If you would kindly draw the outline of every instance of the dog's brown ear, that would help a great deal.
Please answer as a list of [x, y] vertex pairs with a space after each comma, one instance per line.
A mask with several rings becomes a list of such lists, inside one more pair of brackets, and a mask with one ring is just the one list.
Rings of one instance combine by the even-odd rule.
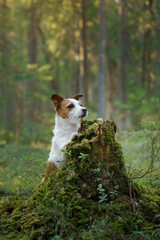
[[77, 94], [78, 95], [74, 95], [72, 98], [77, 100], [81, 97], [83, 97], [83, 95]]
[[51, 98], [56, 108], [59, 108], [61, 103], [61, 102], [64, 98], [56, 94], [55, 94], [51, 96]]

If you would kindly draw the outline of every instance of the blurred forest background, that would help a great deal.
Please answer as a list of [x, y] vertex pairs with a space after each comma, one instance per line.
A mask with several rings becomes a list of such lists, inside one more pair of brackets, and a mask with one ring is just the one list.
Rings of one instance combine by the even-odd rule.
[[[125, 130], [137, 126], [137, 122], [146, 123], [154, 120], [158, 121], [160, 117], [156, 106], [160, 106], [158, 100], [160, 96], [160, 0], [46, 0], [0, 0], [0, 128], [1, 168], [5, 169], [4, 179], [0, 179], [2, 186], [9, 175], [14, 183], [18, 183], [23, 171], [26, 175], [27, 169], [31, 171], [40, 163], [46, 163], [54, 121], [54, 108], [50, 98], [53, 92], [69, 98], [78, 92], [84, 94], [83, 102], [87, 106], [89, 113], [88, 119], [94, 119], [100, 116], [104, 119], [115, 120], [119, 130]], [[152, 141], [154, 137], [150, 135], [149, 148], [145, 136], [138, 141], [137, 136], [133, 140], [133, 133], [131, 141], [127, 140], [123, 145], [128, 161], [140, 159], [143, 151], [143, 163], [149, 161], [145, 154], [151, 155], [149, 149], [153, 150]], [[149, 127], [151, 134], [156, 127], [156, 138], [158, 142], [159, 125]], [[143, 143], [145, 147], [142, 152]], [[6, 161], [10, 165], [9, 169]]]
[[139, 121], [145, 121], [152, 118], [154, 114], [153, 103], [160, 95], [160, 0], [114, 0], [102, 1], [100, 6], [98, 0], [44, 0], [15, 0], [0, 0], [0, 7], [0, 120], [1, 131], [9, 131], [18, 136], [31, 131], [38, 125], [47, 126], [49, 121], [48, 116], [54, 111], [50, 98], [51, 94], [56, 93], [61, 94], [65, 97], [70, 97], [76, 93], [84, 93], [84, 104], [89, 108], [90, 118], [102, 117], [106, 119], [114, 119], [122, 130], [134, 125]]

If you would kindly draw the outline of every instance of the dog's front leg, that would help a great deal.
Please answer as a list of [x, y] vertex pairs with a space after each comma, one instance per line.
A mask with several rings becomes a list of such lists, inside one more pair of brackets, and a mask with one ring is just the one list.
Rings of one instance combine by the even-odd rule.
[[71, 136], [70, 141], [73, 141], [77, 139], [79, 134], [79, 133], [74, 132]]

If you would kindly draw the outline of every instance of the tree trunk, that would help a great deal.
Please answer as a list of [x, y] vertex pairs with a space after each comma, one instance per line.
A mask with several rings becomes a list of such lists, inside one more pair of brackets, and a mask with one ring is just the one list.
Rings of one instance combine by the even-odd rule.
[[115, 103], [117, 99], [118, 101], [117, 95], [118, 97], [118, 68], [116, 60], [110, 59], [108, 61], [108, 79], [107, 94], [106, 115], [106, 119], [111, 121], [114, 120], [116, 113], [117, 109]]
[[9, 9], [7, 5], [7, 0], [1, 0], [0, 3], [2, 11], [2, 18], [3, 26], [1, 30], [1, 47], [2, 59], [1, 70], [2, 80], [1, 78], [2, 83], [2, 87], [0, 91], [0, 96], [5, 96], [6, 100], [3, 108], [1, 114], [2, 119], [3, 123], [3, 127], [7, 128], [5, 129], [7, 130], [14, 131], [15, 123], [15, 115], [14, 96], [14, 92], [12, 79], [10, 76], [10, 72], [9, 53], [10, 49], [9, 44], [9, 39], [8, 30], [10, 18], [9, 13]]
[[81, 15], [79, 25], [81, 33], [80, 50], [80, 76], [82, 83], [82, 92], [84, 96], [83, 99], [84, 105], [87, 105], [88, 101], [88, 65], [87, 48], [87, 34], [86, 17], [86, 2], [85, 0], [81, 0]]
[[[0, 51], [2, 54], [1, 58], [0, 71], [1, 80], [0, 83], [0, 98], [3, 98], [5, 95], [5, 79], [6, 67], [7, 53], [6, 40], [5, 25], [6, 21], [4, 21], [4, 17], [6, 13], [6, 0], [0, 0], [0, 10], [2, 14], [1, 17], [0, 21], [4, 23], [0, 33]], [[2, 127], [5, 128], [6, 123], [5, 120], [5, 105], [4, 103], [1, 107], [0, 112], [0, 122]]]
[[[28, 51], [29, 63], [31, 64], [35, 64], [37, 61], [37, 37], [38, 21], [37, 17], [38, 17], [37, 11], [37, 7], [33, 0], [31, 1], [30, 12], [30, 21], [28, 33], [28, 40], [29, 44], [28, 47]], [[32, 97], [34, 93], [34, 87], [35, 89], [33, 78], [32, 76], [31, 79], [28, 80], [28, 87], [27, 85], [29, 95], [28, 96], [29, 99], [27, 99], [29, 103], [28, 102], [27, 110], [28, 108], [27, 117], [27, 122], [29, 129], [31, 126], [32, 122], [34, 119], [34, 109], [32, 101]], [[32, 71], [34, 71], [33, 69]]]
[[[74, 94], [77, 93], [82, 93], [82, 84], [81, 79], [82, 81], [81, 76], [81, 63], [80, 56], [81, 58], [80, 53], [80, 47], [81, 39], [80, 41], [78, 37], [77, 41], [77, 45], [75, 49], [75, 53], [78, 57], [79, 55], [79, 59], [77, 59], [77, 63], [75, 69], [75, 79], [74, 90]], [[77, 15], [76, 28], [79, 33], [80, 31], [80, 16], [78, 13]]]
[[[148, 96], [150, 95], [151, 89], [151, 47], [150, 49], [151, 41], [151, 31], [152, 33], [151, 25], [149, 24], [145, 24], [144, 34], [143, 39], [142, 59], [142, 64], [141, 81], [141, 85], [144, 90], [144, 87], [147, 91]], [[152, 14], [152, 5], [153, 1], [151, 0], [149, 0], [147, 4], [145, 2], [145, 9], [149, 14], [150, 17]]]
[[29, 39], [29, 63], [32, 64], [36, 63], [37, 59], [37, 31], [38, 27], [37, 20], [37, 7], [34, 3], [33, 0], [31, 1], [30, 12], [30, 22], [28, 35]]
[[126, 23], [127, 9], [127, 0], [121, 0], [121, 17], [120, 15], [121, 20], [121, 24], [120, 39], [120, 99], [124, 105], [127, 101], [127, 85], [126, 72], [127, 54], [127, 35], [125, 21]]
[[160, 97], [160, 90], [159, 92], [160, 86], [160, 4], [159, 0], [156, 1], [157, 16], [158, 16], [156, 24], [156, 32], [157, 44], [156, 48], [157, 46], [156, 54], [157, 52], [156, 59], [156, 77], [155, 90], [156, 94]]
[[[80, 70], [78, 62], [75, 68], [75, 81], [74, 90], [74, 94], [77, 93], [83, 92], [80, 90]], [[79, 53], [78, 49], [77, 52], [78, 53]]]
[[[128, 103], [127, 102], [127, 74], [126, 70], [127, 64], [127, 37], [126, 26], [127, 8], [127, 0], [121, 0], [120, 9], [120, 19], [121, 23], [120, 38], [120, 73], [119, 71], [120, 77], [120, 101], [124, 104]], [[121, 111], [121, 115], [122, 117], [120, 121], [120, 126], [121, 130], [124, 130], [126, 126], [126, 121], [127, 115], [122, 109]]]
[[147, 28], [149, 29], [145, 29], [145, 30], [143, 38], [143, 42], [142, 59], [142, 66], [141, 81], [141, 85], [143, 89], [146, 88], [149, 93], [150, 89], [149, 91], [150, 88], [150, 80], [151, 82], [150, 73], [150, 69], [151, 71], [150, 66], [151, 62], [150, 51], [150, 41], [151, 29]]
[[105, 117], [105, 91], [106, 73], [106, 55], [105, 57], [106, 51], [106, 19], [105, 14], [106, 16], [105, 9], [106, 9], [105, 4], [105, 0], [100, 0], [99, 3], [99, 44], [98, 42], [99, 50], [98, 48], [99, 61], [98, 80], [98, 116], [104, 119]]

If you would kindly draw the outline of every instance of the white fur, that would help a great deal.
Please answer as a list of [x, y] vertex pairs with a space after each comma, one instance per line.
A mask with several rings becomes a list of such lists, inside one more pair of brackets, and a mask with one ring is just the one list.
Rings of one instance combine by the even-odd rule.
[[51, 150], [50, 152], [48, 161], [51, 162], [52, 162], [58, 167], [56, 168], [60, 168], [61, 163], [64, 159], [63, 152], [60, 150], [64, 150], [66, 145], [70, 142], [73, 136], [78, 133], [78, 129], [80, 128], [81, 115], [83, 114], [82, 110], [85, 109], [84, 107], [80, 106], [80, 102], [74, 99], [67, 99], [71, 101], [75, 106], [69, 114], [69, 117], [65, 119], [58, 115], [58, 113], [56, 114], [55, 119], [55, 127], [53, 131], [54, 137], [53, 135], [52, 142]]

